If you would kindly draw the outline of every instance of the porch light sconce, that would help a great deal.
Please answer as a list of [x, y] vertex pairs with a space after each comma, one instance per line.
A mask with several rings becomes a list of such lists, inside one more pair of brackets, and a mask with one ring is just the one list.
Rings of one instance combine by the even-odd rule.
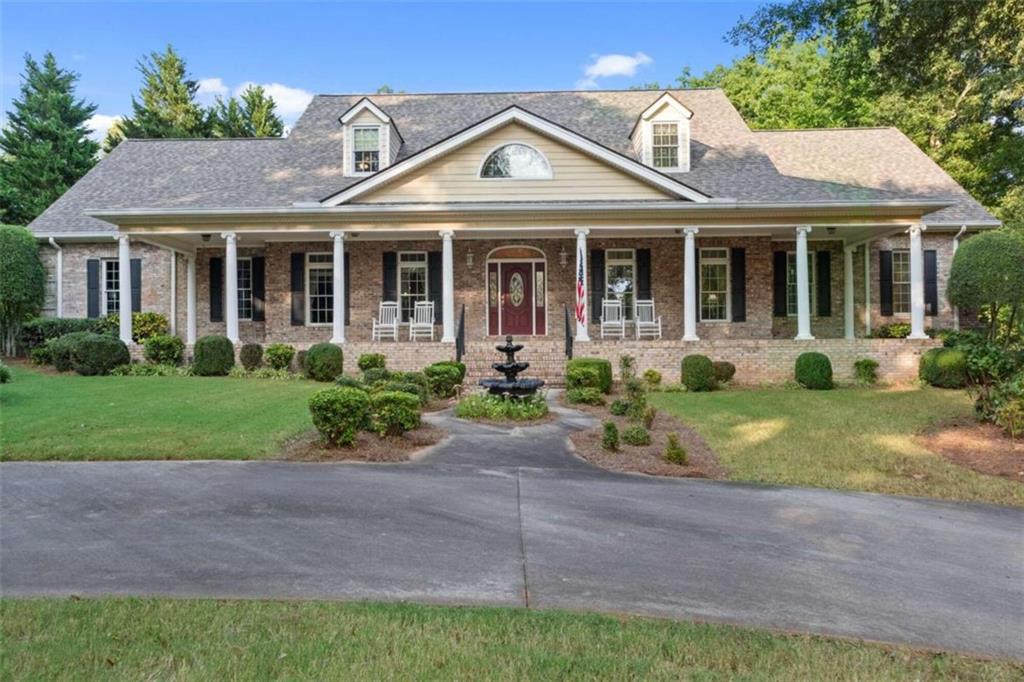
[[474, 254], [472, 250], [468, 250], [466, 256], [466, 262], [467, 268], [472, 268], [474, 264]]
[[568, 260], [568, 253], [563, 245], [559, 253], [559, 261], [562, 268], [566, 267]]
[[836, 232], [836, 228], [834, 227], [827, 227], [826, 230], [828, 235], [834, 235]]
[[207, 233], [201, 235], [201, 239], [204, 243], [208, 243], [211, 239], [211, 235]]

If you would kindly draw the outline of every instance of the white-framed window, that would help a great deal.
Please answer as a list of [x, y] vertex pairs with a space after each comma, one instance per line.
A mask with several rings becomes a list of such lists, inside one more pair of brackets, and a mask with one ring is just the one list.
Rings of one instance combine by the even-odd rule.
[[659, 123], [652, 123], [652, 163], [655, 168], [664, 168], [673, 169], [679, 167], [679, 124], [675, 122], [667, 122]]
[[543, 154], [532, 146], [521, 143], [510, 143], [502, 146], [490, 153], [481, 167], [480, 177], [487, 179], [549, 179], [553, 176], [549, 162]]
[[909, 250], [893, 250], [892, 255], [892, 297], [894, 313], [911, 313], [910, 254]]
[[[796, 271], [796, 252], [787, 252], [786, 285], [787, 316], [794, 317], [798, 315]], [[815, 252], [808, 250], [808, 282], [810, 311], [813, 316], [816, 310], [816, 291]]]
[[352, 129], [353, 158], [352, 165], [355, 174], [366, 174], [378, 171], [380, 166], [380, 126], [359, 126]]
[[333, 258], [331, 253], [306, 253], [306, 317], [308, 325], [330, 325], [333, 321]]
[[629, 320], [634, 319], [634, 312], [636, 277], [635, 249], [608, 249], [605, 255], [605, 284], [606, 290], [603, 294], [603, 298], [621, 300], [624, 319]]
[[729, 251], [725, 248], [701, 248], [700, 253], [700, 321], [728, 321], [730, 317], [730, 306]]
[[398, 293], [400, 310], [400, 322], [407, 323], [412, 319], [415, 303], [429, 300], [428, 279], [428, 260], [426, 252], [398, 252], [397, 257], [397, 276], [396, 289]]
[[241, 257], [236, 259], [236, 273], [238, 304], [238, 318], [241, 320], [252, 320], [253, 314], [252, 267], [252, 259], [247, 257]]
[[101, 298], [102, 308], [102, 316], [119, 313], [120, 294], [119, 263], [117, 259], [102, 260], [102, 281], [103, 289]]

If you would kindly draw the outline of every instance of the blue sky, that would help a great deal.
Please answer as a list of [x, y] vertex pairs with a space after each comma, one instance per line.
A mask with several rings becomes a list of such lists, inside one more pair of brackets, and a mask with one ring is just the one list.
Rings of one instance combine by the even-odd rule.
[[268, 85], [288, 123], [293, 122], [314, 92], [371, 92], [383, 84], [411, 92], [574, 89], [583, 87], [622, 88], [649, 81], [672, 82], [685, 64], [697, 72], [737, 57], [743, 51], [724, 42], [723, 35], [741, 15], [750, 16], [758, 2], [599, 3], [344, 3], [268, 2], [167, 3], [15, 2], [4, 0], [0, 6], [0, 85], [5, 112], [16, 93], [26, 51], [37, 57], [52, 50], [61, 65], [80, 72], [79, 94], [98, 105], [95, 127], [99, 136], [113, 117], [129, 112], [131, 97], [140, 87], [135, 65], [140, 56], [171, 43], [186, 59], [192, 76], [201, 82], [201, 100], [210, 102], [215, 94], [232, 94], [249, 82]]

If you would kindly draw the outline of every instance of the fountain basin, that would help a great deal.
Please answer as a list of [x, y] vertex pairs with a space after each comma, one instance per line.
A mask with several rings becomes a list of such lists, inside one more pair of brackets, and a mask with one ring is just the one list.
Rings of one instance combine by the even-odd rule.
[[525, 378], [512, 381], [501, 379], [483, 379], [479, 380], [479, 385], [488, 389], [489, 393], [493, 395], [505, 395], [518, 398], [533, 395], [545, 383], [542, 379]]

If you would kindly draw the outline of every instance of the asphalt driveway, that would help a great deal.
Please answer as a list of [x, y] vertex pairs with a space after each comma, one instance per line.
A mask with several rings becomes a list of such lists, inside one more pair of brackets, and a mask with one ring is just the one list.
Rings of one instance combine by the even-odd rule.
[[571, 421], [515, 431], [475, 425], [459, 425], [452, 439], [423, 461], [404, 465], [362, 465], [256, 462], [0, 463], [0, 591], [6, 595], [145, 595], [370, 599], [588, 609], [701, 619], [1024, 658], [1024, 512], [1016, 509], [827, 491], [616, 475], [594, 470], [565, 452], [565, 431], [576, 426]]

